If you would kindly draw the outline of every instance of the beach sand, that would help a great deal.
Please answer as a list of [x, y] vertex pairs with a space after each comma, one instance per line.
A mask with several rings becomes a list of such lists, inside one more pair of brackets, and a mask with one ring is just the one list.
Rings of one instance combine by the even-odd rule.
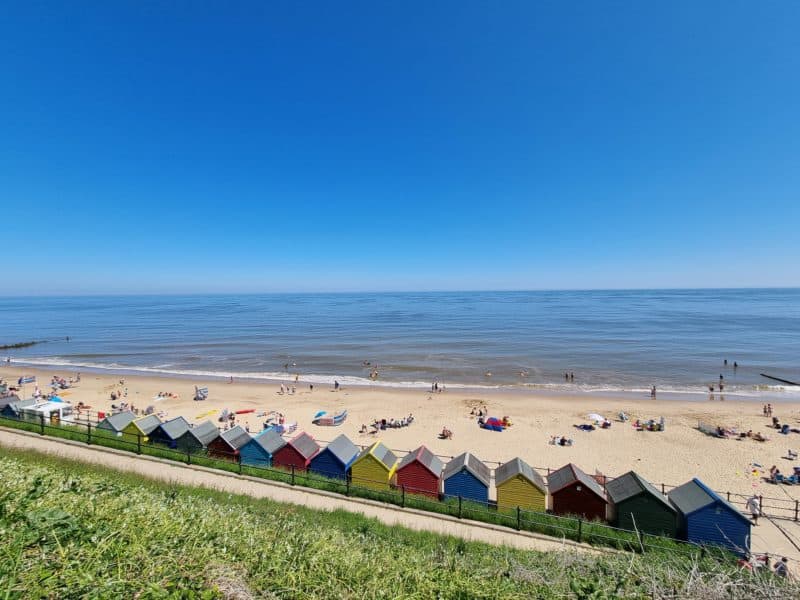
[[[572, 461], [591, 475], [597, 472], [614, 477], [633, 469], [656, 485], [677, 486], [696, 476], [721, 493], [764, 495], [764, 512], [775, 514], [773, 498], [779, 498], [784, 515], [790, 516], [795, 500], [800, 500], [800, 486], [773, 485], [752, 474], [752, 462], [762, 465], [765, 472], [774, 463], [786, 474], [799, 462], [785, 459], [788, 447], [800, 451], [800, 434], [783, 435], [768, 427], [770, 420], [762, 415], [762, 403], [713, 400], [689, 402], [667, 400], [598, 398], [587, 395], [565, 396], [532, 395], [515, 391], [473, 391], [453, 389], [442, 392], [381, 387], [348, 387], [338, 391], [316, 385], [313, 391], [300, 378], [295, 395], [279, 394], [280, 384], [248, 381], [193, 380], [167, 377], [82, 372], [80, 382], [61, 395], [75, 406], [80, 401], [91, 406], [93, 411], [110, 411], [112, 391], [129, 391], [126, 400], [141, 410], [150, 405], [169, 418], [181, 415], [194, 423], [209, 419], [216, 422], [221, 409], [239, 410], [278, 411], [324, 444], [343, 432], [359, 445], [367, 445], [379, 438], [400, 457], [423, 443], [445, 460], [468, 449], [492, 467], [517, 455], [535, 467], [556, 469]], [[796, 566], [800, 553], [776, 526], [762, 518], [760, 526], [753, 528], [753, 550], [788, 555]], [[766, 433], [770, 441], [760, 443], [750, 439], [720, 439], [705, 435], [696, 429], [698, 422]], [[74, 378], [75, 373], [63, 369], [43, 370], [12, 365], [0, 366], [0, 377], [14, 383], [22, 375], [36, 375], [43, 390], [54, 374]], [[514, 424], [502, 433], [479, 429], [469, 411], [486, 405], [490, 416], [509, 416]], [[414, 414], [414, 424], [404, 428], [381, 431], [375, 436], [359, 433], [360, 426], [382, 418], [399, 418]], [[662, 432], [637, 431], [629, 424], [615, 420], [621, 410], [635, 420], [666, 418], [666, 429]], [[334, 412], [347, 408], [348, 420], [339, 427], [318, 427], [310, 422], [319, 410]], [[613, 422], [611, 429], [581, 432], [572, 425], [587, 422], [587, 414], [597, 412]], [[781, 421], [797, 427], [800, 403], [783, 403], [773, 407]], [[260, 431], [262, 419], [252, 414], [240, 416], [240, 425], [249, 424], [252, 433]], [[776, 521], [792, 538], [800, 540], [800, 523]], [[575, 440], [572, 447], [549, 445], [552, 435], [564, 435]], [[195, 385], [209, 387], [209, 400], [198, 402], [193, 400]], [[444, 426], [454, 433], [451, 440], [437, 439]], [[157, 399], [158, 392], [170, 392], [178, 398]], [[734, 497], [740, 510], [745, 499]], [[34, 386], [29, 384], [26, 388], [29, 396]]]
[[[169, 418], [181, 415], [194, 423], [209, 419], [215, 421], [222, 408], [234, 410], [278, 411], [319, 440], [329, 441], [342, 432], [362, 446], [380, 438], [400, 456], [422, 444], [445, 458], [469, 450], [491, 465], [519, 456], [533, 466], [556, 469], [571, 461], [591, 474], [598, 472], [615, 477], [633, 468], [655, 484], [678, 485], [696, 476], [720, 491], [800, 499], [800, 486], [773, 486], [751, 474], [751, 463], [761, 464], [765, 470], [775, 463], [786, 474], [795, 463], [783, 458], [789, 448], [800, 450], [800, 434], [783, 435], [768, 427], [770, 419], [762, 416], [762, 403], [711, 400], [690, 402], [653, 400], [648, 397], [639, 400], [573, 396], [551, 396], [498, 390], [474, 392], [452, 388], [440, 394], [429, 391], [380, 387], [347, 387], [337, 391], [315, 384], [313, 392], [300, 378], [296, 394], [279, 394], [280, 383], [207, 381], [151, 376], [139, 376], [82, 372], [82, 381], [61, 395], [73, 404], [82, 401], [96, 411], [111, 410], [111, 391], [128, 389], [127, 401], [142, 410], [151, 404]], [[763, 444], [750, 439], [717, 439], [696, 430], [699, 420], [713, 426], [722, 425], [744, 431], [759, 431], [771, 438]], [[40, 370], [12, 365], [0, 367], [0, 376], [14, 383], [21, 374], [36, 375], [43, 390], [54, 373], [71, 378], [76, 374], [63, 370]], [[509, 416], [514, 425], [501, 433], [480, 429], [469, 411], [486, 405], [490, 416]], [[409, 427], [380, 431], [376, 436], [359, 433], [360, 426], [382, 418], [401, 418], [413, 413], [415, 422]], [[621, 410], [635, 420], [666, 418], [665, 432], [636, 431], [631, 424], [615, 420]], [[319, 427], [310, 423], [315, 413], [322, 410], [333, 412], [348, 409], [348, 420], [340, 427]], [[612, 421], [611, 429], [582, 432], [572, 425], [587, 422], [588, 413], [599, 413]], [[773, 407], [781, 421], [797, 427], [800, 403], [782, 403]], [[248, 424], [252, 433], [260, 430], [263, 418], [241, 414], [238, 423]], [[574, 446], [564, 447], [548, 444], [552, 435], [564, 435], [574, 440]], [[193, 401], [194, 385], [209, 387], [209, 400]], [[454, 433], [451, 440], [437, 439], [444, 426]], [[158, 392], [172, 392], [178, 398], [157, 399]], [[25, 390], [30, 394], [34, 386], [28, 385]]]

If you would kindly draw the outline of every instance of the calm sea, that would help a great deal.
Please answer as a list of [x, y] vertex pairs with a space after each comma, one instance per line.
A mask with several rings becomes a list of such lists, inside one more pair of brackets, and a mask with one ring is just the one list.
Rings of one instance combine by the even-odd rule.
[[[513, 386], [523, 389], [646, 393], [653, 384], [662, 392], [703, 395], [723, 374], [726, 395], [800, 398], [800, 388], [783, 385], [759, 376], [763, 372], [792, 381], [800, 381], [800, 289], [756, 290], [583, 291], [341, 294], [74, 297], [0, 298], [0, 344], [32, 340], [49, 340], [26, 349], [6, 351], [15, 363], [185, 375], [285, 379], [285, 365], [308, 383], [368, 384], [371, 369], [377, 364], [377, 385], [430, 386], [435, 379], [449, 386]], [[565, 382], [564, 372], [574, 372], [574, 382]]]

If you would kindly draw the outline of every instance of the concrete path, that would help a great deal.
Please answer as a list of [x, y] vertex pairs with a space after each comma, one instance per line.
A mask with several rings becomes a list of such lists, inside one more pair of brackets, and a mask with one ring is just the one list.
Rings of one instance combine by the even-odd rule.
[[151, 479], [193, 486], [199, 486], [323, 510], [341, 509], [375, 518], [388, 525], [396, 524], [415, 530], [423, 530], [469, 540], [530, 550], [547, 551], [613, 552], [609, 549], [601, 549], [567, 540], [560, 540], [527, 532], [518, 532], [493, 525], [460, 520], [453, 517], [393, 506], [365, 499], [349, 498], [322, 491], [305, 489], [230, 473], [221, 472], [202, 467], [183, 465], [152, 457], [138, 456], [112, 449], [88, 446], [77, 442], [44, 437], [37, 434], [0, 427], [0, 446], [41, 452], [137, 474]]

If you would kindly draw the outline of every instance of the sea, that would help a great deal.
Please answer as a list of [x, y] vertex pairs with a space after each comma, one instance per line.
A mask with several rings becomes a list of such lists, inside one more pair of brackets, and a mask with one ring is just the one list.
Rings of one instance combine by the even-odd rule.
[[39, 341], [28, 348], [0, 350], [0, 357], [9, 356], [13, 364], [57, 369], [151, 374], [199, 378], [227, 378], [280, 381], [299, 375], [303, 383], [401, 387], [428, 389], [435, 383], [450, 388], [517, 390], [522, 393], [551, 393], [649, 396], [652, 385], [660, 397], [708, 399], [710, 386], [723, 382], [725, 399], [800, 400], [800, 386], [777, 382], [761, 374], [800, 383], [800, 289], [706, 289], [690, 290], [459, 292], [146, 296], [0, 297], [0, 344]]

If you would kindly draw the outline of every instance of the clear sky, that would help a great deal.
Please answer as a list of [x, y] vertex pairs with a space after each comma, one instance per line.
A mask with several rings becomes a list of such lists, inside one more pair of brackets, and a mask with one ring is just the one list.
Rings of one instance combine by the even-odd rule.
[[0, 207], [4, 242], [1, 294], [586, 288], [800, 286], [800, 2], [545, 2], [519, 2], [7, 2], [0, 23]]

